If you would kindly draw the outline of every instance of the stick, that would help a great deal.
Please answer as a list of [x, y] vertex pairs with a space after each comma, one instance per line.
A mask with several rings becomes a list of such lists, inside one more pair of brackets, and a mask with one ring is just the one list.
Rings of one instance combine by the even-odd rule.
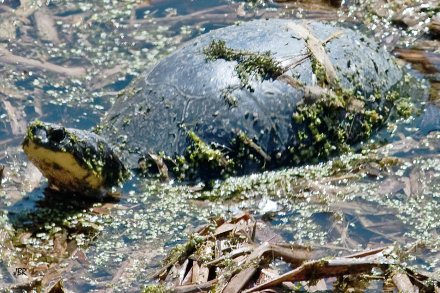
[[314, 58], [324, 67], [325, 71], [326, 77], [329, 83], [334, 86], [338, 86], [338, 80], [337, 76], [336, 71], [328, 55], [325, 50], [324, 44], [336, 37], [338, 37], [343, 34], [341, 32], [337, 32], [333, 34], [329, 37], [326, 40], [322, 41], [314, 36], [311, 32], [305, 25], [291, 23], [288, 24], [288, 28], [293, 30], [299, 36], [306, 41], [307, 46]]
[[50, 71], [67, 76], [79, 78], [86, 74], [86, 69], [81, 67], [65, 67], [57, 65], [52, 63], [39, 61], [34, 59], [31, 59], [15, 55], [11, 53], [6, 49], [0, 48], [0, 62], [15, 65], [20, 64], [25, 66], [37, 68]]
[[291, 271], [284, 274], [277, 278], [244, 291], [245, 293], [259, 291], [279, 285], [285, 282], [295, 282], [309, 280], [313, 277], [313, 279], [317, 279], [341, 276], [348, 274], [352, 274], [368, 272], [373, 268], [382, 265], [377, 259], [378, 255], [374, 258], [360, 259], [338, 258], [326, 261], [327, 260], [310, 261]]
[[195, 292], [208, 291], [214, 287], [217, 283], [218, 281], [219, 280], [215, 279], [204, 283], [191, 285], [179, 286], [175, 287], [170, 290], [170, 292], [181, 293], [190, 293]]
[[399, 292], [411, 293], [415, 293], [419, 291], [414, 287], [409, 278], [406, 274], [402, 273], [396, 273], [392, 278], [393, 281], [397, 288]]

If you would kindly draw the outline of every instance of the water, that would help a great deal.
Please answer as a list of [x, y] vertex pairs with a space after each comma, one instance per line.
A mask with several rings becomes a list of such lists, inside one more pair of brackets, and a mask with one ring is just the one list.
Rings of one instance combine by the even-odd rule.
[[[44, 274], [43, 287], [62, 276], [66, 287], [74, 291], [102, 290], [108, 288], [123, 292], [136, 291], [150, 281], [146, 276], [158, 267], [161, 258], [168, 249], [185, 240], [189, 232], [215, 215], [228, 216], [243, 210], [249, 210], [286, 241], [352, 250], [394, 243], [404, 247], [419, 240], [426, 244], [409, 262], [425, 270], [438, 272], [440, 220], [438, 213], [440, 206], [439, 152], [440, 142], [436, 101], [429, 102], [426, 113], [418, 118], [388, 126], [395, 132], [385, 131], [375, 138], [377, 143], [385, 136], [388, 143], [377, 150], [358, 154], [345, 155], [325, 163], [230, 179], [220, 183], [211, 191], [195, 192], [188, 186], [172, 185], [136, 178], [125, 184], [119, 201], [96, 204], [77, 198], [62, 200], [45, 188], [46, 184], [22, 154], [19, 145], [24, 134], [26, 124], [36, 118], [86, 130], [97, 125], [117, 94], [142, 72], [186, 41], [207, 31], [237, 22], [262, 17], [346, 19], [367, 31], [374, 30], [375, 37], [388, 47], [403, 46], [419, 38], [436, 41], [421, 28], [407, 30], [386, 25], [391, 21], [387, 15], [373, 17], [361, 10], [373, 6], [366, 2], [357, 6], [345, 3], [341, 10], [323, 3], [269, 3], [262, 1], [134, 1], [51, 1], [47, 7], [37, 1], [5, 1], [0, 6], [0, 50], [7, 49], [13, 53], [0, 62], [0, 162], [5, 168], [0, 195], [0, 287], [7, 288], [15, 284], [32, 282], [31, 278]], [[22, 267], [27, 269], [28, 277], [15, 277], [13, 272]], [[30, 66], [29, 60], [44, 60], [46, 65]], [[438, 79], [438, 73], [422, 74], [432, 80]], [[60, 74], [57, 66], [70, 67]], [[44, 11], [45, 18], [40, 20], [37, 11]], [[424, 21], [429, 15], [425, 12], [419, 16]], [[365, 144], [364, 149], [369, 149], [375, 144]], [[210, 202], [199, 198], [217, 199]]]

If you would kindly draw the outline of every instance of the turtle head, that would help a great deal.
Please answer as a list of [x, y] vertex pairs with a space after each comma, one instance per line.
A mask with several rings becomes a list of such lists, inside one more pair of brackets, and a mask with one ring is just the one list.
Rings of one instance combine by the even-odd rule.
[[42, 122], [37, 120], [31, 123], [28, 127], [26, 136], [22, 144], [23, 150], [29, 159], [42, 173], [49, 181], [50, 186], [59, 190], [66, 191], [75, 192], [83, 194], [99, 194], [104, 190], [120, 184], [129, 177], [129, 172], [104, 138], [91, 132], [82, 130], [66, 128], [60, 125], [56, 124]]

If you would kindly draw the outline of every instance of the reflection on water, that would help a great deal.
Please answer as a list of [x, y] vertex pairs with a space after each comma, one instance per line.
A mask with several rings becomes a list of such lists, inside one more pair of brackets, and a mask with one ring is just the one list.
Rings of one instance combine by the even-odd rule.
[[[0, 1], [0, 163], [6, 166], [0, 192], [0, 288], [19, 283], [29, 284], [38, 276], [46, 276], [34, 284], [46, 287], [61, 276], [67, 288], [77, 291], [111, 288], [135, 291], [149, 281], [146, 277], [157, 265], [165, 250], [184, 240], [189, 230], [217, 214], [227, 215], [247, 209], [287, 241], [345, 248], [351, 250], [395, 242], [403, 246], [418, 240], [426, 243], [426, 249], [418, 251], [417, 258], [411, 261], [430, 271], [438, 270], [440, 221], [438, 211], [440, 207], [439, 133], [438, 108], [429, 104], [424, 115], [416, 119], [391, 125], [384, 133], [388, 141], [394, 142], [372, 152], [368, 150], [374, 143], [364, 145], [364, 154], [342, 156], [326, 163], [231, 179], [221, 182], [210, 191], [196, 191], [191, 187], [165, 184], [136, 178], [124, 186], [120, 201], [97, 203], [83, 201], [77, 198], [65, 199], [45, 193], [43, 180], [18, 150], [27, 122], [37, 118], [50, 122], [63, 122], [66, 126], [88, 129], [97, 124], [117, 94], [142, 72], [185, 41], [211, 29], [258, 17], [273, 17], [333, 19], [339, 18], [362, 22], [365, 29], [374, 31], [375, 36], [391, 49], [422, 40], [426, 51], [439, 42], [424, 31], [434, 13], [427, 8], [418, 14], [419, 7], [408, 7], [420, 20], [411, 27], [411, 20], [404, 17], [398, 22], [371, 2], [352, 5], [347, 1], [341, 9], [331, 6], [324, 1], [301, 1], [274, 3], [267, 1], [179, 1], [173, 0], [129, 1], [48, 1], [48, 7], [33, 1]], [[14, 270], [24, 267], [28, 270], [29, 277], [15, 278]], [[424, 75], [435, 82], [438, 72], [432, 70]], [[364, 12], [366, 8], [375, 10], [371, 14]], [[193, 198], [207, 198], [216, 200], [197, 200]], [[389, 26], [393, 21], [400, 26]]]

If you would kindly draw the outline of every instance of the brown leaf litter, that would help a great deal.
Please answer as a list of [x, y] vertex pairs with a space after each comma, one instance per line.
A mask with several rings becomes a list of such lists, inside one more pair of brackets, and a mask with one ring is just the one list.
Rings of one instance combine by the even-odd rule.
[[[314, 290], [327, 290], [332, 288], [342, 288], [348, 276], [358, 280], [358, 286], [365, 287], [371, 280], [382, 280], [384, 285], [396, 287], [400, 292], [432, 292], [440, 289], [440, 281], [427, 273], [417, 273], [405, 267], [399, 256], [411, 252], [403, 252], [394, 246], [379, 247], [339, 257], [325, 256], [322, 249], [283, 243], [272, 243], [268, 241], [257, 243], [256, 235], [260, 226], [249, 214], [245, 213], [230, 220], [220, 218], [200, 228], [190, 238], [188, 242], [173, 249], [165, 260], [163, 265], [153, 276], [160, 284], [147, 286], [143, 292], [228, 292], [280, 292], [302, 288], [310, 292]], [[286, 272], [285, 266], [290, 267]]]

